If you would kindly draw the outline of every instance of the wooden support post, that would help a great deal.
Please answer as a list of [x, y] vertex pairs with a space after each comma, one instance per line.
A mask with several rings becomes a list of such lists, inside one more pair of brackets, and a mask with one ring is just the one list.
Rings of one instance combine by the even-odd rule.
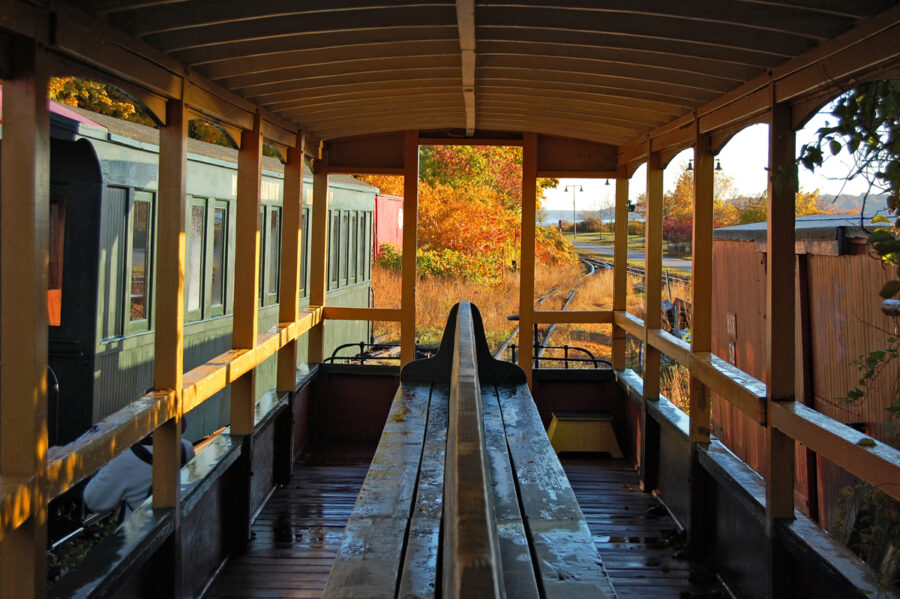
[[[775, 103], [773, 90], [769, 142], [769, 172], [767, 222], [766, 356], [767, 406], [770, 414], [776, 402], [790, 402], [794, 400], [795, 388], [795, 198], [797, 182], [795, 155], [795, 135], [792, 127], [790, 106]], [[766, 487], [766, 531], [771, 549], [769, 579], [770, 597], [787, 597], [789, 590], [783, 587], [788, 578], [784, 570], [787, 560], [783, 559], [776, 539], [775, 526], [779, 519], [793, 519], [794, 471], [795, 445], [793, 439], [771, 425], [772, 419], [769, 415], [766, 426], [767, 455]]]
[[647, 401], [658, 401], [660, 388], [660, 365], [661, 355], [659, 350], [651, 346], [648, 340], [648, 331], [660, 329], [661, 323], [662, 238], [663, 171], [659, 153], [650, 152], [647, 164], [647, 213], [645, 223], [645, 308], [643, 351], [643, 378], [641, 476], [642, 488], [648, 492], [656, 488], [658, 481], [659, 447], [659, 424], [648, 414]]
[[[235, 349], [251, 350], [256, 346], [258, 322], [260, 230], [262, 150], [261, 116], [255, 114], [253, 130], [243, 131], [238, 158], [237, 220], [235, 270], [233, 345]], [[231, 385], [231, 435], [243, 435], [241, 455], [235, 468], [234, 491], [231, 498], [234, 511], [229, 525], [233, 535], [231, 548], [238, 553], [244, 549], [250, 537], [252, 456], [255, 407], [256, 368], [254, 367]]]
[[47, 57], [43, 48], [32, 40], [13, 38], [10, 43], [12, 76], [3, 80], [3, 149], [0, 171], [0, 311], [0, 390], [0, 474], [4, 481], [23, 481], [35, 476], [29, 518], [0, 541], [0, 596], [26, 599], [45, 596], [46, 592], [47, 502], [46, 454], [48, 447], [47, 416], [47, 308], [50, 146], [47, 101]]
[[[309, 306], [326, 306], [328, 243], [329, 226], [328, 191], [328, 158], [327, 151], [323, 151], [322, 155], [314, 164], [313, 195], [312, 214], [310, 231], [311, 241], [309, 269], [310, 273], [309, 294]], [[309, 362], [320, 363], [324, 360], [324, 322], [320, 322], [309, 331]]]
[[[297, 321], [299, 305], [300, 269], [300, 250], [302, 246], [302, 215], [304, 139], [302, 133], [298, 133], [294, 147], [288, 149], [288, 153], [284, 176], [284, 195], [282, 218], [281, 274], [279, 296], [279, 322], [284, 323]], [[292, 340], [279, 351], [277, 361], [277, 388], [279, 392], [294, 392], [296, 385], [296, 374], [298, 354], [298, 340]]]
[[403, 220], [403, 248], [401, 274], [402, 279], [401, 302], [401, 364], [405, 364], [415, 359], [416, 329], [416, 279], [417, 220], [418, 178], [418, 131], [407, 131], [404, 140], [404, 191]]
[[158, 550], [155, 559], [159, 576], [155, 578], [154, 594], [163, 597], [181, 597], [181, 526], [180, 493], [181, 440], [184, 334], [184, 278], [186, 254], [186, 185], [188, 120], [184, 101], [170, 99], [166, 105], [166, 126], [160, 128], [159, 171], [159, 191], [157, 201], [157, 284], [155, 298], [155, 319], [154, 388], [162, 390], [175, 390], [175, 416], [156, 429], [153, 439], [153, 508], [167, 508], [173, 511], [174, 531]]
[[519, 325], [519, 347], [518, 364], [525, 372], [529, 385], [532, 389], [532, 368], [534, 336], [533, 327], [534, 322], [535, 244], [537, 187], [538, 138], [536, 134], [525, 133], [523, 143], [523, 165], [520, 278]]
[[[629, 180], [627, 174], [627, 167], [621, 165], [617, 170], [616, 183], [614, 253], [613, 311], [625, 311], [627, 307], [627, 252], [629, 211], [628, 206], [628, 200]], [[612, 364], [614, 370], [624, 370], [626, 355], [626, 331], [621, 327], [613, 324], [612, 355]]]
[[[238, 157], [237, 210], [233, 342], [233, 348], [249, 350], [255, 348], [258, 330], [260, 224], [262, 152], [261, 117], [257, 114], [254, 119], [254, 129], [242, 132], [241, 146]], [[232, 384], [231, 403], [231, 434], [236, 435], [245, 435], [253, 433], [254, 421], [255, 387], [256, 369], [254, 368]]]
[[[808, 407], [815, 409], [814, 369], [814, 358], [812, 350], [812, 327], [810, 311], [810, 280], [808, 258], [808, 254], [797, 254], [797, 297], [799, 325], [799, 333], [798, 340], [800, 344], [799, 353], [801, 364], [802, 379], [798, 381], [798, 400]], [[819, 521], [818, 480], [818, 469], [817, 454], [807, 446], [804, 450], [805, 463], [807, 511], [810, 518], [817, 522]]]
[[[696, 352], [711, 352], [712, 310], [713, 223], [714, 167], [709, 136], [699, 134], [699, 122], [695, 120], [694, 175], [692, 266], [692, 296], [693, 316], [691, 330], [691, 351]], [[698, 452], [701, 446], [707, 446], [710, 438], [710, 391], [698, 378], [691, 376], [690, 381], [689, 432], [691, 447], [691, 463], [688, 540], [689, 548], [698, 556], [705, 548], [708, 528], [707, 475], [698, 460]]]
[[174, 390], [178, 407], [175, 418], [163, 424], [154, 434], [153, 506], [177, 508], [179, 500], [179, 485], [181, 430], [181, 414], [180, 405], [182, 394], [183, 363], [184, 293], [186, 204], [187, 116], [183, 101], [169, 100], [166, 105], [167, 125], [160, 128], [159, 185], [157, 215], [157, 282], [155, 298], [155, 323], [154, 388], [161, 390]]

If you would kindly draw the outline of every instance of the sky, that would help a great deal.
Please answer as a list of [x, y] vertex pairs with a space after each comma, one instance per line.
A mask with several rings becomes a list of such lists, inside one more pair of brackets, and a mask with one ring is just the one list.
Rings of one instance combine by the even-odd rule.
[[[756, 124], [743, 129], [726, 144], [717, 156], [726, 175], [731, 177], [738, 193], [746, 195], [759, 195], [765, 192], [767, 176], [767, 152], [768, 124]], [[558, 188], [546, 191], [542, 205], [545, 210], [571, 210], [573, 201], [572, 188], [576, 189], [575, 196], [576, 210], [598, 210], [612, 205], [615, 197], [615, 181], [611, 180], [608, 187], [605, 179], [561, 179]], [[819, 190], [821, 194], [858, 194], [866, 192], [867, 184], [862, 180], [844, 181], [843, 177], [849, 170], [849, 164], [839, 156], [829, 161], [814, 174], [803, 167], [799, 168], [800, 188], [805, 191]], [[688, 149], [676, 155], [664, 171], [664, 187], [667, 192], [673, 188], [681, 172], [693, 156], [693, 149]], [[825, 113], [820, 113], [811, 119], [804, 128], [797, 132], [797, 150], [799, 156], [800, 147], [813, 140], [815, 132], [829, 119]], [[642, 165], [636, 170], [629, 183], [629, 197], [634, 201], [646, 188], [646, 167]], [[584, 190], [577, 191], [579, 186]]]

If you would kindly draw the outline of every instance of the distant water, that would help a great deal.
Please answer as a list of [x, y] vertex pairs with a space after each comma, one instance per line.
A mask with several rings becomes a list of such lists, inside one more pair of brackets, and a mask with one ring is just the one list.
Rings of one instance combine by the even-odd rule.
[[[571, 222], [573, 218], [573, 214], [571, 210], [544, 210], [544, 218], [538, 223], [544, 225], [554, 225], [558, 224], [560, 220]], [[578, 211], [576, 222], [582, 222], [584, 218], [581, 218], [585, 213], [581, 211]]]

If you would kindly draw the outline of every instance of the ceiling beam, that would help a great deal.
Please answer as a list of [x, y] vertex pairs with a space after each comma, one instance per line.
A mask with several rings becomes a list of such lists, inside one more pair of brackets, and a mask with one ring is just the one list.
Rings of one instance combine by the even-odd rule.
[[459, 39], [461, 56], [462, 84], [463, 97], [466, 110], [466, 135], [470, 137], [474, 135], [476, 122], [475, 105], [475, 75], [476, 57], [475, 21], [474, 0], [456, 0], [457, 21], [459, 32]]

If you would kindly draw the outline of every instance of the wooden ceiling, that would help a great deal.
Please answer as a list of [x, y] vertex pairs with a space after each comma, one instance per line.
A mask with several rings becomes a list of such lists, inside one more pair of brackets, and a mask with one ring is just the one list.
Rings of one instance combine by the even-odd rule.
[[740, 0], [699, 1], [653, 0], [304, 0], [70, 0], [72, 4], [156, 48], [222, 86], [292, 122], [322, 140], [414, 129], [457, 135], [529, 131], [619, 145], [633, 141], [861, 23], [897, 4], [894, 0]]

